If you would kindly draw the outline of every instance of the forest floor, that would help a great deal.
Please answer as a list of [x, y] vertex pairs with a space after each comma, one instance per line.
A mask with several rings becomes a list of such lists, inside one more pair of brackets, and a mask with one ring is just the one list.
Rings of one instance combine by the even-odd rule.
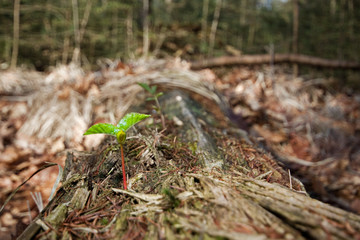
[[[294, 77], [279, 67], [272, 69], [265, 67], [260, 68], [236, 67], [226, 69], [191, 71], [188, 63], [176, 59], [166, 61], [156, 60], [145, 62], [141, 60], [130, 64], [111, 62], [103, 65], [99, 71], [88, 73], [73, 65], [56, 67], [47, 74], [24, 70], [8, 71], [2, 73], [0, 79], [0, 203], [2, 204], [15, 188], [23, 182], [46, 162], [53, 162], [64, 166], [67, 152], [90, 151], [98, 148], [104, 138], [99, 136], [82, 137], [88, 126], [100, 122], [115, 122], [136, 102], [145, 101], [146, 95], [136, 83], [142, 81], [158, 85], [160, 89], [173, 88], [180, 88], [195, 92], [194, 89], [187, 89], [187, 84], [168, 81], [174, 75], [198, 81], [214, 87], [214, 92], [218, 93], [226, 102], [224, 108], [230, 109], [228, 116], [234, 124], [248, 132], [249, 137], [268, 151], [288, 169], [288, 173], [299, 178], [312, 196], [346, 210], [360, 214], [360, 121], [360, 95], [343, 93], [330, 88], [332, 79]], [[20, 234], [24, 228], [38, 213], [38, 207], [32, 196], [35, 192], [40, 192], [45, 206], [53, 185], [58, 175], [58, 169], [53, 167], [36, 174], [31, 180], [18, 191], [0, 215], [0, 238], [5, 239]]]

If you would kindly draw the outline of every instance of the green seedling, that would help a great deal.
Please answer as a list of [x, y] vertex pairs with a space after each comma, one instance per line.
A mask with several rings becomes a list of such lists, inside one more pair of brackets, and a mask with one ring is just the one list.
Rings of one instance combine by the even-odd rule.
[[156, 92], [157, 88], [155, 85], [150, 87], [148, 84], [144, 83], [138, 83], [139, 87], [140, 85], [141, 87], [152, 95], [152, 97], [147, 98], [146, 101], [155, 101], [156, 104], [157, 105], [152, 107], [160, 114], [161, 118], [162, 126], [164, 130], [165, 128], [165, 121], [164, 116], [162, 113], [160, 104], [158, 100], [159, 97], [163, 95], [163, 92]]
[[96, 124], [90, 127], [84, 134], [85, 135], [96, 134], [106, 134], [111, 135], [116, 137], [121, 149], [122, 169], [123, 173], [123, 177], [124, 189], [127, 190], [127, 186], [125, 169], [125, 165], [123, 149], [123, 144], [125, 143], [126, 139], [126, 131], [131, 127], [137, 123], [151, 116], [149, 115], [137, 113], [130, 113], [128, 114], [127, 114], [120, 120], [116, 126], [112, 124], [106, 123], [102, 123]]

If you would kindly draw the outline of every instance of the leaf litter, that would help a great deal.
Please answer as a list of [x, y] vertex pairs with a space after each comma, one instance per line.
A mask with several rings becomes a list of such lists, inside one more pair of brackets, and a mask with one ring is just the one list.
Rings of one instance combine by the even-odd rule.
[[[0, 179], [6, 188], [2, 188], [1, 193], [2, 200], [27, 177], [31, 175], [44, 161], [58, 162], [63, 165], [65, 158], [64, 152], [69, 149], [86, 150], [96, 149], [101, 142], [86, 145], [81, 135], [91, 123], [104, 122], [113, 122], [125, 114], [131, 106], [144, 100], [145, 96], [141, 95], [142, 90], [136, 83], [156, 84], [164, 88], [183, 88], [214, 101], [223, 109], [228, 110], [230, 105], [235, 115], [235, 121], [245, 121], [249, 128], [250, 136], [254, 136], [279, 159], [289, 166], [322, 200], [334, 203], [358, 213], [359, 203], [357, 194], [359, 186], [358, 175], [359, 151], [354, 147], [359, 140], [359, 98], [355, 93], [352, 97], [341, 93], [335, 94], [327, 88], [324, 79], [306, 80], [299, 78], [295, 79], [279, 70], [276, 80], [271, 80], [266, 69], [262, 72], [246, 68], [238, 68], [220, 78], [208, 69], [193, 73], [186, 63], [178, 60], [170, 61], [157, 60], [145, 62], [139, 61], [128, 65], [118, 62], [110, 62], [98, 72], [86, 74], [76, 66], [60, 66], [47, 76], [31, 72], [8, 72], [0, 78], [1, 104], [10, 108], [27, 108], [18, 116], [15, 111], [1, 109], [1, 128], [2, 154]], [[170, 178], [184, 172], [182, 165], [187, 158], [188, 169], [195, 174], [201, 172], [201, 168], [195, 164], [196, 160], [187, 146], [175, 144], [175, 151], [180, 156], [177, 162], [169, 158], [165, 167], [161, 168], [161, 159], [172, 154], [165, 151], [174, 141], [176, 134], [167, 145], [161, 145], [164, 150], [160, 152], [151, 150], [145, 140], [133, 150], [140, 159], [136, 166], [142, 166], [138, 173], [147, 172], [146, 168], [158, 166], [159, 172], [142, 175], [140, 179], [150, 181], [143, 187], [139, 181], [133, 183], [133, 188], [146, 193], [154, 192], [158, 183], [150, 180], [157, 177], [168, 183], [170, 190], [165, 209], [171, 208], [178, 198], [184, 205], [189, 204], [195, 207], [207, 196], [223, 196], [204, 204], [204, 209], [213, 209], [208, 216], [216, 215], [233, 199], [243, 199], [239, 196], [233, 198], [215, 184], [208, 188], [204, 187], [205, 182], [214, 181], [192, 176]], [[81, 224], [75, 228], [66, 227], [81, 219], [81, 214], [87, 214], [86, 210], [82, 210], [64, 223], [64, 233], [68, 231], [76, 236], [78, 230], [106, 234], [97, 224], [107, 218], [111, 223], [116, 222], [116, 231], [122, 231], [124, 223], [129, 224], [130, 230], [124, 235], [134, 237], [153, 225], [165, 236], [164, 226], [156, 225], [151, 217], [154, 211], [164, 212], [164, 207], [155, 204], [146, 206], [142, 202], [135, 212], [146, 213], [140, 217], [132, 217], [125, 211], [110, 220], [118, 206], [116, 202], [130, 201], [121, 195], [119, 199], [111, 200], [111, 207], [96, 217], [90, 217], [93, 224], [91, 228], [85, 228]], [[272, 182], [279, 182], [289, 188], [289, 177], [277, 169], [277, 164], [271, 160], [265, 169], [260, 158], [266, 156], [249, 146], [239, 151], [231, 151], [225, 156], [236, 168], [230, 176], [246, 176]], [[35, 182], [22, 190], [6, 208], [8, 214], [1, 216], [1, 226], [8, 231], [15, 231], [15, 224], [7, 225], [9, 216], [16, 222], [25, 224], [29, 221], [23, 214], [28, 210], [23, 208], [25, 199], [30, 199], [30, 193], [39, 182]], [[202, 219], [199, 211], [184, 208], [186, 218], [178, 218], [167, 212], [156, 217], [159, 222], [168, 221], [181, 224], [191, 231], [204, 231], [213, 236], [217, 235], [206, 225], [199, 226], [196, 222], [211, 222], [210, 219]], [[258, 235], [258, 239], [271, 236], [275, 238], [281, 236], [280, 232], [274, 232], [265, 224], [274, 220], [261, 219], [265, 225], [259, 228], [248, 223], [231, 225], [235, 232], [256, 233], [261, 232], [266, 235]], [[57, 172], [55, 168], [52, 173], [48, 173], [46, 186], [41, 186], [40, 192], [50, 189], [57, 176]], [[227, 139], [217, 142], [225, 148], [236, 146], [236, 140]], [[231, 219], [225, 219], [222, 223], [213, 218], [211, 226], [227, 226], [232, 223]], [[241, 236], [222, 233], [218, 228], [217, 233], [232, 239]], [[51, 150], [55, 140], [64, 144], [58, 148]], [[32, 215], [36, 215], [35, 203], [31, 203]], [[93, 208], [100, 207], [101, 200], [94, 202]], [[120, 222], [124, 215], [128, 216], [125, 222]], [[247, 159], [244, 163], [232, 159]], [[293, 186], [302, 192], [301, 185]], [[190, 216], [195, 218], [191, 221], [184, 220]], [[223, 207], [214, 209], [214, 203]], [[241, 213], [233, 213], [241, 219]], [[130, 176], [139, 176], [133, 172]], [[148, 148], [152, 153], [146, 153]], [[187, 187], [193, 191], [186, 191]]]

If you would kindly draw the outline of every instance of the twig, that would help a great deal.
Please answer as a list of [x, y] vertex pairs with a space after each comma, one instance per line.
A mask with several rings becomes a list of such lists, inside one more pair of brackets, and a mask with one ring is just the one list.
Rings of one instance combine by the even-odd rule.
[[260, 180], [270, 174], [272, 174], [272, 171], [271, 170], [267, 172], [260, 175], [256, 177], [255, 178], [255, 179]]
[[292, 191], [292, 179], [290, 169], [288, 169], [289, 181], [290, 188]]

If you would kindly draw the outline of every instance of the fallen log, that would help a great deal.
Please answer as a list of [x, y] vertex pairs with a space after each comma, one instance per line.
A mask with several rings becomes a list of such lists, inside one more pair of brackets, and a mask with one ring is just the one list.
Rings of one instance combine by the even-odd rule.
[[276, 54], [272, 56], [268, 54], [262, 54], [258, 55], [253, 55], [231, 56], [225, 56], [213, 58], [197, 61], [191, 62], [191, 68], [193, 70], [206, 68], [233, 65], [248, 65], [269, 64], [270, 62], [277, 63], [294, 63], [313, 66], [318, 67], [331, 68], [354, 69], [360, 69], [360, 63], [356, 62], [352, 62], [339, 60], [333, 60], [316, 57], [312, 56], [297, 54]]
[[76, 238], [157, 239], [327, 239], [355, 239], [360, 237], [360, 216], [325, 204], [308, 196], [300, 182], [291, 176], [268, 154], [232, 130], [225, 117], [215, 117], [186, 94], [176, 91], [164, 95], [162, 101], [162, 110], [167, 116], [167, 128], [159, 132], [156, 124], [144, 121], [144, 125], [139, 125], [137, 131], [130, 132], [130, 140], [124, 145], [127, 161], [126, 167], [129, 174], [129, 190], [122, 190], [121, 167], [119, 163], [119, 148], [115, 146], [116, 140], [107, 138], [95, 153], [80, 152], [68, 155], [63, 177], [63, 184], [54, 199], [23, 233], [18, 239], [69, 239]]

